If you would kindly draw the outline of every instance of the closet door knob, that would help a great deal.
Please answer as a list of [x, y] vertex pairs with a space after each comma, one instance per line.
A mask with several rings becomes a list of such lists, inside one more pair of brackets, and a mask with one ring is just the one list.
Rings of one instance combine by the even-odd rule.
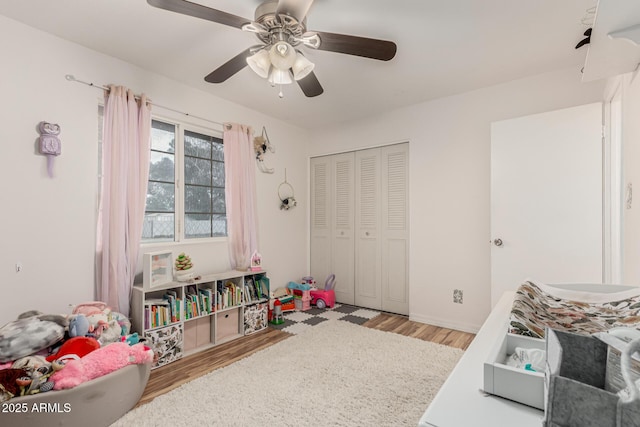
[[499, 238], [493, 240], [493, 244], [498, 247], [501, 247], [503, 245], [503, 241]]

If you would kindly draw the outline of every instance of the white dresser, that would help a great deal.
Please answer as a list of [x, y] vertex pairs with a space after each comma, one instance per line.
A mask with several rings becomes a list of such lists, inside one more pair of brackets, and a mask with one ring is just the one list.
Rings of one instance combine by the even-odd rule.
[[495, 396], [487, 395], [481, 391], [483, 383], [483, 366], [496, 342], [502, 339], [507, 331], [510, 312], [515, 292], [506, 292], [496, 305], [471, 344], [420, 420], [419, 427], [540, 427], [542, 423], [543, 411]]

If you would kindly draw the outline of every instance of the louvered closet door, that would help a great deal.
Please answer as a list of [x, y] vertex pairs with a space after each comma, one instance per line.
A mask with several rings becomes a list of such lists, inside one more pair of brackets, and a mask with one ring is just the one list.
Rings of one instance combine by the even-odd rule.
[[370, 149], [356, 152], [355, 203], [356, 201], [355, 216], [356, 220], [355, 263], [356, 272], [355, 277], [355, 305], [376, 309], [382, 309], [381, 274], [380, 230], [381, 216], [381, 149]]
[[333, 161], [332, 186], [332, 261], [331, 265], [336, 277], [336, 283], [335, 292], [337, 301], [348, 304], [354, 304], [355, 281], [354, 254], [354, 152], [331, 156]]
[[382, 310], [402, 314], [409, 314], [409, 202], [408, 198], [409, 180], [408, 160], [409, 152], [409, 145], [405, 143], [381, 148], [382, 202], [381, 206], [382, 220], [380, 231], [381, 238], [382, 280]]
[[336, 298], [338, 302], [408, 315], [408, 257], [409, 241], [408, 216], [408, 143], [311, 159], [311, 274], [322, 286], [328, 274], [336, 273]]
[[319, 283], [327, 277], [332, 271], [332, 253], [331, 210], [332, 188], [331, 180], [332, 172], [332, 164], [331, 157], [317, 157], [310, 160], [310, 168], [311, 174], [310, 178], [311, 216], [311, 240], [310, 245], [311, 267], [310, 273]]

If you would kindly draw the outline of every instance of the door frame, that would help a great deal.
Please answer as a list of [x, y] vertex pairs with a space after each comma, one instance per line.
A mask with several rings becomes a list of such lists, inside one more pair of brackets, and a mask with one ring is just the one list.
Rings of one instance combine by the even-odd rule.
[[603, 133], [602, 137], [603, 151], [603, 283], [619, 284], [623, 282], [624, 261], [623, 256], [623, 233], [625, 197], [631, 197], [631, 188], [625, 190], [622, 180], [624, 175], [623, 162], [622, 117], [622, 81], [618, 77], [607, 91], [603, 105]]

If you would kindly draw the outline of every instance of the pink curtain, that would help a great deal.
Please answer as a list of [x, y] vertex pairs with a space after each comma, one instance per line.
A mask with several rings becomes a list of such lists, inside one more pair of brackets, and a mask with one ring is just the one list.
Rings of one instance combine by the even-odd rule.
[[255, 154], [253, 147], [251, 127], [245, 125], [226, 123], [224, 127], [223, 139], [225, 168], [225, 192], [228, 232], [230, 262], [233, 269], [245, 270], [250, 267], [250, 259], [253, 251], [257, 250], [257, 205], [255, 171]]
[[143, 94], [138, 101], [132, 91], [120, 86], [110, 86], [110, 90], [105, 95], [103, 138], [102, 169], [103, 173], [101, 197], [98, 218], [96, 264], [97, 298], [105, 302], [114, 310], [128, 316], [129, 312], [131, 288], [133, 284], [139, 252], [145, 208], [149, 167], [151, 120], [151, 103]]

